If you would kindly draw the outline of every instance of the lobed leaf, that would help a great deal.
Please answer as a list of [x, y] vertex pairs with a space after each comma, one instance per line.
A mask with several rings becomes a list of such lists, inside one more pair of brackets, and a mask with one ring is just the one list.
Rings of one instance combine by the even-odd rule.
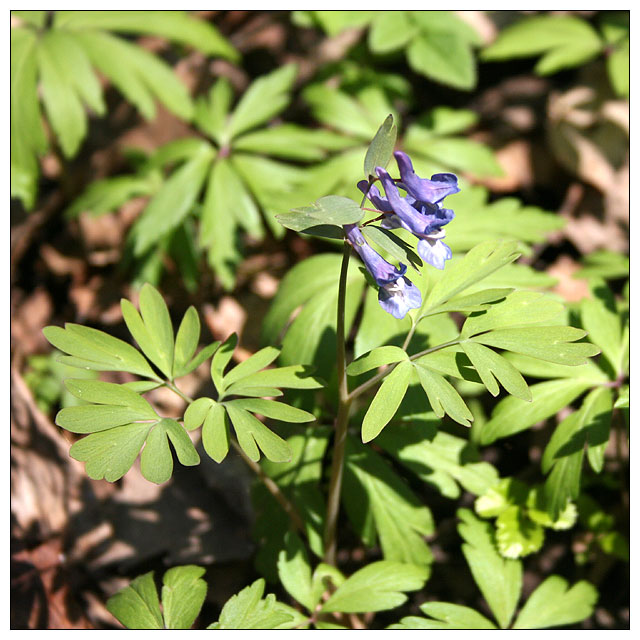
[[206, 569], [193, 565], [185, 565], [170, 569], [163, 575], [162, 598], [162, 604], [165, 629], [190, 629], [202, 608], [207, 592], [207, 584], [202, 578]]
[[163, 629], [163, 619], [157, 592], [153, 578], [153, 572], [149, 572], [136, 578], [124, 589], [117, 593], [108, 600], [106, 606], [110, 613], [129, 629]]
[[536, 629], [568, 625], [579, 622], [592, 615], [598, 596], [596, 588], [587, 581], [579, 581], [568, 589], [568, 582], [562, 577], [553, 575], [544, 580], [531, 595], [523, 607], [513, 625], [513, 629]]
[[420, 606], [421, 611], [432, 618], [427, 618], [412, 616], [402, 618], [400, 622], [389, 627], [389, 629], [439, 629], [456, 630], [466, 629], [470, 630], [477, 629], [496, 629], [494, 624], [475, 610], [468, 607], [450, 603], [440, 602], [427, 602]]
[[335, 611], [353, 613], [386, 610], [399, 606], [408, 600], [404, 592], [420, 590], [428, 577], [427, 571], [422, 567], [385, 560], [369, 564], [352, 575], [342, 584], [337, 589], [322, 606], [322, 611], [329, 612]]
[[497, 551], [492, 538], [492, 525], [477, 518], [468, 509], [460, 509], [457, 514], [460, 519], [458, 530], [461, 536], [465, 541], [461, 547], [475, 581], [501, 628], [507, 628], [513, 616], [522, 589], [522, 564], [516, 560], [503, 558]]

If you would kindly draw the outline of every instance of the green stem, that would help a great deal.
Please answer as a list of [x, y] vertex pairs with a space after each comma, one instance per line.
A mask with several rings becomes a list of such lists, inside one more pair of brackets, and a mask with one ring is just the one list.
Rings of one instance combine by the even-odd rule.
[[306, 531], [304, 522], [293, 503], [289, 501], [275, 481], [266, 474], [257, 462], [248, 457], [235, 439], [231, 438], [230, 442], [242, 459], [259, 478], [267, 489], [289, 517], [292, 523], [299, 533], [306, 536]]
[[350, 245], [345, 241], [343, 249], [343, 256], [340, 275], [338, 297], [336, 329], [337, 347], [338, 406], [333, 447], [333, 454], [329, 488], [328, 492], [324, 539], [324, 546], [325, 550], [324, 561], [328, 564], [335, 566], [336, 562], [336, 533], [343, 473], [345, 448], [351, 401], [349, 395], [346, 370], [346, 356], [345, 315], [347, 275], [351, 249]]
[[[234, 438], [230, 438], [230, 442], [239, 454], [241, 458], [247, 465], [258, 477], [269, 492], [280, 505], [290, 518], [293, 525], [301, 534], [306, 536], [306, 532], [303, 520], [293, 503], [287, 498], [273, 479], [266, 475], [258, 463], [252, 460], [248, 457]], [[194, 400], [179, 390], [175, 384], [169, 381], [164, 381], [164, 385], [178, 395], [190, 405]]]

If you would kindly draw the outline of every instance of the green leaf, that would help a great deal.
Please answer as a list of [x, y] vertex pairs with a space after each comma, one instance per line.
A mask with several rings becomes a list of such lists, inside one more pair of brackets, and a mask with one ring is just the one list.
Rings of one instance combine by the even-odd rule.
[[604, 356], [608, 361], [616, 375], [621, 373], [623, 349], [621, 319], [616, 310], [614, 295], [602, 280], [591, 281], [592, 298], [582, 300], [580, 308], [582, 325], [589, 335], [590, 341], [600, 347]]
[[426, 362], [422, 361], [414, 361], [413, 365], [431, 406], [435, 414], [440, 418], [444, 417], [445, 413], [453, 419], [464, 426], [470, 426], [473, 420], [473, 416], [461, 397], [452, 385], [441, 375], [436, 371], [426, 365]]
[[488, 331], [498, 329], [521, 327], [545, 323], [558, 318], [563, 310], [563, 304], [540, 292], [524, 291], [516, 291], [502, 301], [488, 307], [481, 312], [468, 317], [463, 327], [461, 335], [467, 337]]
[[327, 156], [327, 150], [339, 150], [353, 145], [353, 141], [327, 130], [311, 130], [292, 123], [286, 123], [273, 126], [242, 135], [232, 143], [235, 150], [254, 152], [287, 159], [313, 161], [322, 160]]
[[319, 598], [314, 595], [312, 587], [311, 570], [304, 545], [298, 535], [290, 531], [285, 535], [284, 546], [278, 556], [278, 573], [280, 581], [290, 595], [296, 600], [307, 608], [311, 613], [314, 609]]
[[495, 42], [483, 51], [481, 57], [485, 60], [502, 60], [544, 54], [534, 69], [541, 75], [551, 74], [563, 68], [577, 66], [596, 56], [602, 50], [602, 43], [595, 30], [584, 20], [571, 16], [546, 16], [533, 17], [522, 20], [502, 30]]
[[282, 110], [290, 101], [289, 93], [297, 73], [297, 65], [289, 64], [255, 80], [244, 93], [231, 116], [229, 124], [229, 132], [230, 138], [234, 138], [238, 135], [267, 121]]
[[225, 402], [225, 406], [231, 405], [270, 418], [285, 422], [296, 423], [310, 422], [316, 419], [314, 415], [306, 411], [278, 402], [261, 398], [244, 398]]
[[617, 95], [624, 98], [628, 98], [630, 90], [630, 46], [628, 37], [623, 41], [607, 56], [607, 70], [610, 82]]
[[194, 357], [179, 370], [174, 373], [174, 379], [184, 376], [197, 368], [214, 353], [220, 345], [219, 341], [210, 344], [205, 347]]
[[246, 377], [229, 387], [226, 391], [229, 394], [244, 395], [247, 389], [259, 387], [291, 388], [298, 389], [313, 389], [320, 388], [324, 386], [320, 380], [310, 375], [311, 369], [304, 365], [292, 365], [290, 366], [264, 370]]
[[451, 32], [434, 32], [414, 37], [407, 49], [407, 60], [411, 68], [417, 72], [435, 81], [458, 89], [467, 90], [473, 89], [476, 84], [476, 68], [472, 49], [468, 42]]
[[218, 463], [222, 462], [228, 453], [229, 449], [229, 419], [227, 414], [221, 404], [213, 404], [205, 417], [202, 432], [202, 440], [204, 449], [211, 458]]
[[[493, 150], [487, 145], [471, 139], [451, 137], [434, 137], [430, 134], [421, 131], [417, 125], [412, 125], [408, 131], [405, 142], [405, 146], [409, 152], [415, 153], [440, 166], [445, 166], [459, 172], [467, 172], [479, 177], [488, 177], [503, 176], [504, 172]], [[425, 144], [420, 145], [421, 141], [426, 139], [430, 135]]]
[[103, 478], [109, 482], [114, 482], [122, 477], [132, 466], [150, 430], [153, 425], [148, 423], [134, 423], [115, 427], [107, 430], [91, 434], [73, 444], [69, 453], [72, 458], [86, 463], [86, 473], [90, 478], [98, 480]]
[[472, 342], [462, 342], [461, 346], [480, 376], [484, 385], [494, 397], [499, 393], [498, 380], [507, 392], [523, 400], [530, 401], [532, 397], [526, 382], [518, 370], [507, 360], [490, 349]]
[[136, 256], [141, 256], [166, 236], [180, 226], [193, 207], [201, 191], [215, 153], [212, 147], [205, 143], [197, 153], [170, 176], [147, 206], [137, 221], [132, 231], [134, 240], [134, 252]]
[[393, 115], [389, 114], [378, 130], [367, 150], [364, 162], [364, 173], [367, 178], [371, 177], [375, 179], [377, 176], [375, 172], [376, 167], [380, 166], [385, 168], [391, 158], [394, 148], [397, 136], [397, 129], [393, 120]]
[[539, 383], [531, 386], [532, 402], [526, 402], [515, 397], [508, 397], [500, 401], [494, 410], [491, 419], [483, 425], [480, 431], [480, 443], [485, 446], [497, 440], [517, 433], [553, 415], [569, 404], [592, 385], [582, 380], [560, 379]]
[[506, 558], [517, 558], [525, 556], [537, 551], [541, 548], [544, 541], [544, 532], [542, 527], [528, 518], [520, 507], [515, 505], [507, 508], [498, 515], [496, 522], [496, 542], [501, 555]]
[[279, 350], [273, 347], [265, 347], [252, 355], [248, 358], [234, 367], [224, 378], [223, 383], [224, 387], [228, 387], [233, 384], [263, 369], [272, 363], [279, 355]]
[[47, 32], [41, 40], [37, 49], [37, 58], [42, 97], [49, 121], [58, 138], [62, 150], [65, 156], [69, 158], [76, 154], [82, 141], [86, 135], [87, 129], [87, 120], [85, 112], [73, 82], [73, 69], [62, 63], [64, 52], [58, 50], [59, 41], [52, 32]]
[[499, 624], [500, 628], [507, 628], [515, 611], [522, 587], [522, 565], [518, 560], [505, 559], [498, 553], [492, 538], [492, 525], [478, 519], [468, 509], [460, 509], [457, 514], [461, 521], [458, 526], [458, 531], [465, 542], [461, 547], [475, 581]]
[[288, 322], [293, 312], [315, 295], [324, 291], [338, 281], [340, 272], [341, 257], [334, 253], [320, 253], [299, 263], [289, 270], [281, 281], [276, 295], [262, 324], [262, 342], [265, 344], [277, 342], [279, 335]]
[[264, 579], [259, 579], [230, 598], [225, 604], [220, 614], [219, 620], [207, 629], [289, 629], [301, 624], [306, 618], [294, 609], [276, 600], [274, 595], [270, 594], [263, 598], [265, 583]]
[[579, 581], [568, 589], [568, 583], [563, 577], [553, 575], [549, 577], [536, 588], [527, 601], [520, 612], [513, 626], [514, 629], [535, 629], [562, 626], [579, 622], [592, 615], [598, 596], [596, 588], [587, 581]]
[[368, 46], [375, 53], [385, 53], [400, 49], [406, 45], [415, 35], [419, 28], [415, 21], [412, 21], [409, 13], [404, 11], [378, 11], [376, 16], [373, 20], [368, 35]]
[[11, 112], [11, 196], [21, 198], [24, 208], [29, 209], [34, 205], [37, 190], [38, 166], [36, 155], [44, 152], [47, 147], [47, 141], [42, 124], [37, 88], [37, 40], [35, 34], [26, 29], [11, 28], [11, 84], [10, 88]]
[[364, 443], [369, 442], [376, 437], [394, 416], [406, 392], [413, 373], [413, 368], [410, 362], [404, 361], [395, 367], [384, 379], [372, 401], [365, 415], [362, 425], [361, 436]]
[[152, 285], [144, 284], [139, 297], [140, 314], [131, 302], [125, 299], [121, 299], [121, 308], [125, 322], [131, 334], [147, 357], [170, 379], [172, 375], [174, 350], [174, 341], [171, 320], [167, 306], [159, 292]]
[[403, 361], [408, 360], [408, 356], [404, 350], [398, 347], [390, 345], [376, 348], [361, 356], [349, 364], [347, 368], [347, 374], [350, 376], [357, 376], [382, 366]]
[[219, 346], [214, 355], [211, 362], [211, 377], [216, 389], [221, 393], [225, 386], [223, 379], [224, 377], [224, 371], [233, 357], [233, 354], [238, 343], [238, 338], [237, 334], [233, 333]]
[[424, 618], [413, 616], [402, 618], [400, 622], [389, 627], [389, 629], [441, 629], [454, 630], [466, 629], [470, 630], [477, 629], [496, 629], [494, 624], [475, 610], [468, 607], [450, 603], [440, 602], [427, 602], [420, 606], [421, 611], [433, 618]]
[[385, 560], [370, 564], [361, 569], [348, 578], [330, 597], [323, 605], [321, 610], [327, 612], [342, 612], [353, 613], [385, 610], [397, 607], [406, 602], [407, 598], [404, 592], [420, 590], [429, 575], [423, 567]]
[[149, 572], [136, 578], [125, 588], [110, 598], [107, 603], [107, 609], [125, 626], [130, 629], [163, 629], [163, 620], [157, 593], [153, 578], [153, 572]]
[[91, 63], [80, 43], [71, 33], [66, 33], [53, 29], [44, 35], [43, 42], [47, 55], [51, 56], [53, 64], [60, 70], [65, 70], [65, 81], [71, 86], [86, 105], [98, 115], [105, 115], [106, 109], [99, 80], [94, 73], [91, 67]]
[[291, 212], [276, 216], [281, 225], [296, 231], [308, 233], [315, 227], [329, 225], [340, 227], [344, 225], [357, 223], [363, 217], [363, 211], [354, 200], [341, 196], [325, 196], [312, 205], [291, 210]]
[[152, 369], [145, 358], [132, 346], [99, 330], [70, 323], [66, 323], [65, 329], [52, 326], [43, 328], [43, 334], [52, 345], [71, 356], [62, 356], [60, 360], [74, 366], [102, 371], [124, 371], [161, 381]]
[[447, 269], [446, 278], [439, 279], [427, 296], [423, 309], [427, 310], [443, 304], [472, 285], [484, 279], [498, 269], [516, 260], [520, 254], [516, 252], [517, 243], [510, 241], [487, 241], [475, 247], [469, 251], [463, 260]]
[[437, 430], [439, 422], [434, 414], [427, 413], [416, 416], [403, 416], [401, 424], [386, 430], [376, 439], [376, 444], [396, 458], [401, 464], [414, 473], [423, 481], [435, 486], [444, 496], [453, 499], [459, 498], [461, 492], [457, 482], [466, 490], [477, 495], [483, 495], [498, 479], [498, 472], [490, 463], [478, 461], [480, 456], [473, 451], [467, 440]]
[[134, 391], [121, 385], [94, 380], [77, 380], [67, 379], [65, 385], [72, 395], [87, 402], [99, 403], [96, 405], [81, 405], [66, 407], [61, 410], [56, 417], [56, 424], [74, 433], [91, 433], [130, 423], [136, 421], [154, 421], [159, 418], [149, 403]]
[[204, 200], [200, 214], [199, 245], [204, 248], [208, 248], [208, 260], [216, 275], [226, 290], [232, 289], [235, 281], [235, 269], [241, 260], [242, 255], [237, 244], [237, 234], [238, 224], [235, 215], [229, 215], [227, 207], [233, 206], [233, 195], [227, 190], [227, 186], [224, 181], [225, 163], [218, 162], [214, 163], [207, 182]]
[[194, 122], [199, 129], [221, 145], [229, 142], [226, 132], [226, 127], [228, 120], [228, 116], [233, 96], [233, 91], [230, 81], [225, 77], [219, 77], [211, 88], [207, 97], [201, 96], [196, 100]]
[[167, 11], [111, 10], [95, 11], [57, 11], [54, 26], [81, 31], [95, 28], [127, 33], [137, 34], [141, 33], [161, 36], [170, 40], [191, 46], [208, 55], [220, 56], [236, 62], [239, 58], [238, 53], [221, 35], [214, 25], [206, 21], [192, 17], [183, 11]]
[[584, 342], [573, 342], [584, 337], [586, 332], [577, 328], [564, 326], [550, 326], [548, 327], [535, 327], [495, 330], [472, 338], [475, 342], [535, 357], [545, 361], [575, 366], [585, 364], [587, 358], [598, 354], [600, 350], [594, 345]]
[[[12, 18], [15, 17], [19, 18], [21, 21], [39, 28], [44, 27], [46, 22], [48, 12], [45, 10], [13, 10], [10, 14]], [[15, 27], [12, 27], [12, 32]]]
[[606, 279], [610, 279], [628, 277], [629, 271], [629, 257], [616, 252], [604, 250], [591, 252], [583, 257], [583, 267], [573, 274], [573, 278], [590, 278], [594, 277]]
[[342, 498], [347, 514], [355, 530], [367, 546], [373, 546], [378, 536], [385, 559], [427, 566], [432, 562], [432, 554], [423, 537], [433, 533], [433, 523], [431, 512], [411, 491], [406, 484], [378, 454], [354, 440], [347, 438], [346, 457]]
[[613, 395], [610, 388], [602, 387], [593, 391], [585, 400], [584, 427], [587, 432], [587, 458], [592, 469], [598, 474], [602, 471], [604, 463], [604, 455], [609, 442], [613, 407]]
[[496, 288], [494, 289], [484, 289], [474, 293], [455, 297], [444, 304], [431, 309], [428, 314], [422, 315], [419, 319], [441, 313], [455, 311], [469, 313], [476, 311], [484, 311], [492, 308], [489, 304], [502, 300], [513, 292], [514, 288]]
[[367, 110], [365, 106], [356, 99], [336, 89], [332, 89], [325, 85], [316, 84], [307, 87], [303, 92], [304, 99], [310, 104], [315, 118], [321, 122], [346, 134], [355, 136], [363, 140], [370, 140], [374, 137], [379, 126], [379, 119], [375, 119]]
[[205, 600], [207, 589], [207, 584], [202, 578], [206, 569], [193, 565], [170, 568], [163, 576], [162, 603], [165, 625], [166, 629], [190, 629], [198, 615]]
[[200, 334], [200, 322], [198, 314], [194, 306], [190, 306], [185, 313], [182, 320], [176, 335], [173, 360], [172, 375], [172, 380], [186, 368], [187, 364], [194, 354], [198, 345]]
[[285, 462], [290, 460], [293, 455], [287, 442], [269, 429], [249, 412], [236, 406], [232, 403], [226, 403], [225, 408], [234, 427], [240, 446], [250, 459], [258, 461], [260, 457], [258, 447], [267, 458], [275, 462]]
[[120, 176], [92, 182], [82, 194], [72, 202], [65, 212], [66, 218], [76, 218], [80, 213], [87, 212], [93, 216], [97, 216], [110, 212], [116, 211], [124, 204], [136, 197], [153, 195], [159, 188], [159, 174], [152, 172], [148, 174], [129, 176]]
[[200, 459], [193, 444], [181, 425], [174, 420], [164, 418], [154, 425], [146, 440], [146, 444], [141, 455], [141, 471], [143, 476], [150, 481], [159, 484], [167, 481], [171, 476], [173, 469], [173, 461], [169, 446], [169, 439], [174, 447], [179, 460], [184, 466], [193, 466], [199, 464]]

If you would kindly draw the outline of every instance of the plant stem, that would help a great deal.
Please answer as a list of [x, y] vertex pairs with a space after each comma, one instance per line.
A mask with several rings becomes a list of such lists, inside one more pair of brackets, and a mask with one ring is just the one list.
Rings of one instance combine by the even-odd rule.
[[280, 505], [290, 518], [292, 523], [299, 533], [306, 536], [306, 532], [304, 523], [295, 506], [284, 494], [276, 482], [265, 473], [258, 463], [249, 458], [234, 438], [230, 438], [231, 444], [250, 469], [255, 472], [266, 488]]
[[[306, 536], [306, 532], [304, 522], [293, 503], [287, 498], [273, 479], [266, 475], [258, 463], [250, 459], [235, 440], [234, 438], [230, 438], [230, 442], [250, 469], [255, 473], [271, 494], [280, 505], [290, 518], [293, 525], [301, 534]], [[182, 398], [187, 403], [191, 404], [194, 400], [179, 390], [175, 384], [169, 381], [164, 381], [164, 385]]]
[[351, 250], [350, 245], [345, 241], [339, 283], [336, 330], [337, 346], [338, 407], [335, 429], [331, 473], [328, 494], [324, 538], [324, 544], [325, 552], [324, 561], [328, 564], [336, 566], [336, 533], [343, 473], [345, 448], [351, 401], [349, 395], [346, 371], [345, 316], [347, 274]]

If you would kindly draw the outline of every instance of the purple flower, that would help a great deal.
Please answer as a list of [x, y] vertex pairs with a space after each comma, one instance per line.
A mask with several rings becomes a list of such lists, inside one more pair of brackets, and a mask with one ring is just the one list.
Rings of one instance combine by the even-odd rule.
[[357, 225], [352, 224], [344, 226], [347, 239], [363, 261], [367, 269], [379, 286], [378, 295], [379, 304], [383, 309], [398, 319], [402, 319], [410, 309], [419, 308], [422, 303], [420, 290], [404, 275], [408, 268], [401, 262], [399, 268], [389, 263], [372, 248], [367, 243]]
[[[454, 212], [441, 206], [440, 202], [447, 196], [458, 192], [457, 177], [449, 173], [434, 174], [430, 180], [420, 178], [415, 174], [411, 160], [405, 153], [399, 151], [394, 153], [400, 171], [401, 179], [397, 186], [383, 167], [377, 167], [376, 171], [385, 190], [385, 197], [381, 196], [379, 190], [373, 185], [369, 187], [365, 180], [357, 184], [359, 188], [380, 211], [388, 214], [380, 225], [389, 229], [403, 227], [419, 238], [417, 249], [421, 258], [438, 269], [443, 269], [446, 260], [451, 258], [451, 249], [441, 241], [445, 235], [441, 228], [454, 218]], [[400, 196], [398, 186], [408, 193], [404, 198]]]

